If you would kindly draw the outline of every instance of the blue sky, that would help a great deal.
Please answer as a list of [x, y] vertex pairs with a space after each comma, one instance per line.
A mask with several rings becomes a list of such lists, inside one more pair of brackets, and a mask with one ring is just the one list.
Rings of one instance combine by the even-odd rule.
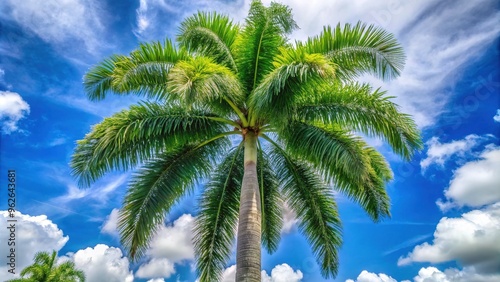
[[[286, 227], [277, 253], [263, 255], [264, 281], [430, 281], [500, 281], [500, 97], [499, 39], [500, 31], [500, 10], [495, 0], [467, 1], [374, 1], [364, 0], [310, 1], [289, 0], [281, 2], [291, 7], [300, 28], [291, 38], [299, 40], [318, 34], [323, 25], [361, 21], [381, 26], [394, 33], [406, 50], [407, 62], [401, 77], [387, 83], [368, 76], [361, 78], [388, 91], [405, 112], [413, 115], [422, 131], [425, 147], [411, 162], [404, 163], [379, 140], [369, 140], [388, 158], [396, 179], [386, 186], [392, 200], [392, 218], [375, 225], [360, 208], [341, 195], [337, 197], [344, 226], [344, 243], [340, 255], [340, 270], [336, 279], [324, 280], [308, 244], [297, 229], [294, 214], [285, 209]], [[82, 76], [93, 65], [112, 54], [127, 54], [141, 42], [174, 37], [179, 21], [197, 10], [218, 10], [242, 22], [248, 10], [249, 1], [202, 1], [142, 0], [138, 1], [50, 0], [5, 0], [0, 3], [0, 118], [1, 125], [0, 172], [15, 169], [17, 174], [18, 244], [17, 270], [29, 264], [36, 251], [57, 249], [60, 261], [71, 260], [85, 272], [90, 281], [195, 281], [190, 228], [196, 215], [197, 193], [185, 198], [168, 216], [145, 257], [135, 264], [125, 257], [116, 232], [116, 218], [130, 173], [120, 172], [108, 175], [87, 190], [79, 190], [68, 166], [75, 142], [105, 117], [138, 101], [134, 96], [113, 96], [100, 103], [89, 102], [83, 93]], [[0, 221], [0, 277], [7, 277], [6, 258], [6, 219]], [[227, 265], [223, 281], [234, 281], [234, 257]], [[0, 193], [0, 214], [6, 217], [6, 191]], [[0, 179], [2, 189], [6, 189], [6, 176]]]

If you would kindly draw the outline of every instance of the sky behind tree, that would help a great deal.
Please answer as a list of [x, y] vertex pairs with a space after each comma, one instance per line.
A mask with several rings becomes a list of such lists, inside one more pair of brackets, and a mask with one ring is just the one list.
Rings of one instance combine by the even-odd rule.
[[[386, 186], [392, 200], [392, 218], [376, 224], [354, 203], [338, 194], [337, 199], [343, 224], [344, 244], [341, 250], [339, 275], [330, 281], [416, 281], [500, 281], [500, 139], [500, 72], [499, 63], [500, 8], [496, 0], [450, 1], [426, 0], [418, 1], [318, 0], [281, 2], [290, 6], [300, 29], [292, 34], [291, 40], [302, 40], [318, 34], [324, 25], [364, 22], [380, 26], [395, 34], [403, 46], [407, 56], [405, 69], [399, 78], [385, 83], [367, 75], [360, 79], [388, 91], [404, 112], [412, 114], [422, 132], [425, 148], [406, 164], [379, 139], [368, 140], [388, 158], [396, 178]], [[35, 252], [57, 250], [60, 261], [71, 260], [84, 271], [89, 281], [195, 281], [191, 230], [202, 185], [175, 207], [153, 241], [147, 255], [137, 263], [128, 261], [121, 247], [116, 229], [117, 214], [131, 173], [116, 172], [103, 178], [89, 189], [79, 190], [68, 165], [76, 140], [82, 139], [92, 126], [108, 116], [138, 101], [136, 96], [111, 96], [100, 102], [90, 102], [83, 93], [82, 77], [90, 67], [112, 54], [127, 54], [143, 42], [175, 38], [180, 21], [198, 10], [215, 10], [229, 15], [241, 23], [246, 16], [250, 1], [202, 1], [142, 0], [138, 1], [50, 0], [5, 0], [0, 3], [0, 117], [1, 124], [0, 171], [4, 176], [10, 168], [16, 170], [17, 246], [17, 271], [29, 265]], [[297, 228], [294, 214], [285, 209], [285, 227], [278, 251], [271, 255], [263, 252], [264, 281], [324, 281], [308, 243]], [[0, 277], [7, 275], [7, 220], [7, 175], [0, 179], [2, 191], [0, 196]], [[226, 281], [234, 281], [234, 254], [225, 271]]]

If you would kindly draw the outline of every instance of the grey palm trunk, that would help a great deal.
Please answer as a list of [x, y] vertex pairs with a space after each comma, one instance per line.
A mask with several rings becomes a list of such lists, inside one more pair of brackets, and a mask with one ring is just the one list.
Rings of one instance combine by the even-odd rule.
[[248, 131], [244, 136], [244, 174], [242, 184], [240, 199], [239, 220], [237, 238], [236, 278], [236, 282], [261, 282], [261, 207], [260, 192], [257, 174], [257, 136], [253, 131]]

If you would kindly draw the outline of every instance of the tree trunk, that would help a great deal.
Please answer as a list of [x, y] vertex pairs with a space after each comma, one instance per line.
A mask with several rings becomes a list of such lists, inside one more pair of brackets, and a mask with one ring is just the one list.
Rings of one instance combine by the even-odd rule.
[[236, 269], [236, 282], [261, 282], [261, 212], [260, 191], [258, 183], [257, 170], [257, 137], [253, 132], [249, 131], [245, 136], [244, 151], [244, 173], [241, 190], [238, 231], [237, 238]]

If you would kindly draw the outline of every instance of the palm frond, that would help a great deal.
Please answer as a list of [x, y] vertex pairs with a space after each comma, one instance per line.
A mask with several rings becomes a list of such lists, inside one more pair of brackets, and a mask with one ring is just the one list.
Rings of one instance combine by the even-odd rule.
[[168, 76], [169, 85], [168, 90], [171, 95], [174, 95], [188, 107], [195, 105], [201, 106], [206, 105], [217, 105], [216, 109], [225, 113], [229, 112], [232, 108], [231, 105], [235, 105], [242, 106], [244, 101], [241, 86], [237, 78], [231, 70], [214, 62], [211, 58], [205, 57], [196, 57], [190, 60], [179, 62], [170, 72]]
[[[390, 178], [390, 169], [385, 161], [360, 138], [338, 127], [319, 125], [313, 125], [300, 122], [292, 122], [280, 134], [288, 152], [293, 156], [306, 161], [319, 171], [326, 181], [333, 184], [336, 189], [360, 204], [370, 217], [376, 221], [385, 216], [389, 216], [389, 199], [385, 191], [385, 184]], [[375, 169], [372, 165], [376, 165], [377, 171]]]
[[84, 77], [84, 90], [90, 100], [96, 101], [103, 100], [109, 92], [116, 92], [112, 85], [113, 75], [116, 65], [119, 62], [127, 59], [126, 56], [120, 55], [113, 55], [99, 63], [87, 72]]
[[195, 52], [214, 59], [219, 64], [223, 65], [236, 72], [237, 68], [231, 50], [233, 44], [239, 31], [238, 25], [234, 24], [226, 15], [222, 15], [216, 12], [209, 13], [200, 11], [196, 14], [187, 18], [181, 23], [177, 40], [180, 46], [185, 48], [191, 52]]
[[321, 122], [325, 124], [341, 124], [347, 128], [362, 132], [367, 135], [379, 137], [388, 142], [396, 153], [407, 159], [411, 159], [415, 151], [422, 148], [422, 143], [418, 129], [415, 123], [409, 115], [400, 112], [397, 105], [391, 101], [391, 96], [386, 96], [384, 91], [374, 90], [367, 84], [352, 83], [343, 85], [338, 83], [325, 83], [307, 89], [295, 103], [297, 118], [307, 122]]
[[269, 156], [264, 151], [259, 141], [259, 152], [257, 164], [257, 172], [259, 180], [260, 191], [262, 212], [261, 214], [262, 218], [262, 244], [270, 254], [271, 253], [275, 252], [278, 248], [281, 237], [281, 231], [283, 224], [283, 220], [282, 216], [283, 210], [283, 202], [280, 193], [278, 180], [269, 162]]
[[390, 79], [399, 76], [404, 66], [405, 56], [402, 46], [397, 41], [394, 35], [384, 30], [373, 25], [367, 25], [359, 22], [355, 25], [345, 24], [343, 29], [339, 23], [334, 29], [329, 26], [325, 27], [323, 31], [320, 35], [308, 39], [304, 46], [312, 53], [317, 53], [326, 54], [338, 67], [337, 74], [340, 78], [347, 79], [351, 79], [365, 73], [370, 73], [382, 79]]
[[260, 82], [263, 77], [273, 69], [272, 63], [275, 55], [278, 53], [279, 47], [284, 45], [286, 41], [286, 35], [292, 32], [297, 26], [292, 16], [290, 8], [281, 4], [275, 3], [271, 3], [270, 7], [266, 7], [259, 1], [253, 1], [251, 4], [248, 17], [242, 30], [236, 40], [235, 45], [236, 63], [238, 68], [240, 79], [243, 83], [247, 93], [250, 93]]
[[331, 191], [316, 173], [314, 169], [305, 162], [297, 160], [279, 147], [273, 147], [270, 153], [270, 160], [274, 167], [287, 202], [291, 208], [295, 211], [300, 222], [299, 227], [302, 232], [308, 239], [317, 258], [317, 261], [321, 268], [322, 275], [327, 278], [337, 275], [339, 262], [338, 251], [342, 243], [341, 232], [341, 223], [336, 204]]
[[113, 56], [94, 67], [85, 75], [84, 80], [85, 91], [90, 100], [103, 100], [108, 92], [113, 92], [119, 94], [124, 94], [133, 93], [152, 98], [161, 98], [166, 99], [168, 94], [166, 90], [167, 80], [167, 75], [176, 62], [190, 58], [185, 50], [181, 49], [178, 50], [171, 41], [167, 39], [163, 44], [159, 42], [143, 43], [128, 56], [118, 55]]
[[207, 175], [216, 158], [229, 145], [225, 137], [199, 146], [202, 143], [187, 144], [164, 153], [144, 165], [135, 175], [130, 184], [124, 200], [123, 207], [120, 211], [118, 227], [121, 237], [121, 241], [132, 259], [136, 259], [142, 256], [147, 248], [151, 238], [155, 233], [157, 229], [163, 222], [165, 215], [170, 209], [192, 186], [195, 181]]
[[289, 117], [291, 113], [295, 101], [303, 89], [313, 88], [320, 81], [328, 80], [333, 78], [335, 73], [334, 66], [329, 62], [327, 58], [320, 54], [308, 54], [304, 48], [298, 48], [294, 49], [286, 48], [280, 48], [280, 53], [273, 59], [274, 70], [265, 76], [250, 97], [250, 110], [252, 115], [264, 118], [272, 119], [275, 123], [284, 123], [279, 117]]
[[216, 136], [228, 130], [227, 126], [211, 113], [201, 110], [187, 110], [179, 106], [171, 106], [154, 103], [142, 103], [116, 114], [93, 127], [92, 131], [86, 135], [84, 139], [79, 141], [71, 160], [71, 166], [73, 170], [73, 175], [78, 178], [79, 185], [88, 186], [107, 172], [117, 170], [128, 170], [166, 150], [179, 145]]
[[200, 212], [196, 219], [194, 231], [194, 243], [196, 258], [196, 263], [200, 281], [219, 281], [231, 253], [231, 248], [235, 238], [236, 229], [239, 211], [240, 195], [241, 183], [243, 175], [243, 151], [242, 144], [230, 152], [212, 174], [205, 191], [201, 200]]

